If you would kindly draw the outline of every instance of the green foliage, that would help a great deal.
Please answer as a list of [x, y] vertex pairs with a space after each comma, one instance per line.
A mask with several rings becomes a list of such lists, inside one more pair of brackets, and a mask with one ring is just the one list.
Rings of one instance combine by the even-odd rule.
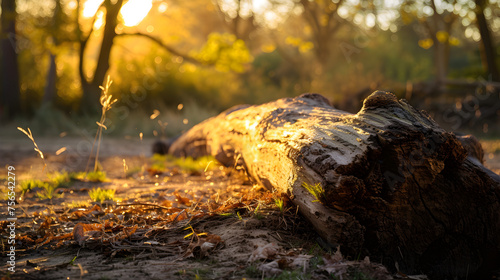
[[311, 185], [305, 182], [301, 185], [305, 188], [316, 198], [316, 201], [320, 202], [324, 202], [326, 198], [325, 195], [324, 189], [322, 187], [320, 183], [314, 184], [316, 185]]
[[[200, 63], [173, 54], [147, 38], [134, 36], [121, 37], [113, 43], [110, 73], [115, 79], [115, 86], [111, 89], [113, 96], [121, 100], [109, 114], [114, 126], [105, 134], [124, 135], [136, 135], [138, 126], [146, 136], [151, 136], [156, 126], [146, 117], [162, 103], [171, 111], [162, 115], [162, 121], [169, 123], [165, 136], [175, 136], [188, 129], [194, 124], [233, 105], [244, 103], [254, 104], [314, 91], [326, 95], [340, 109], [353, 112], [359, 109], [362, 96], [353, 94], [364, 90], [378, 88], [392, 91], [401, 96], [405, 93], [407, 82], [416, 83], [433, 79], [433, 52], [419, 47], [419, 41], [426, 40], [416, 28], [427, 16], [419, 8], [427, 5], [416, 1], [405, 1], [389, 9], [401, 16], [390, 23], [390, 30], [367, 27], [353, 19], [360, 7], [348, 2], [342, 3], [348, 15], [331, 38], [328, 61], [317, 62], [318, 42], [304, 11], [291, 8], [280, 11], [273, 28], [263, 24], [254, 31], [253, 20], [244, 14], [233, 33], [219, 33], [227, 22], [220, 21], [221, 18], [236, 23], [235, 13], [221, 17], [219, 9], [191, 1], [182, 1], [167, 17], [152, 12], [146, 20], [155, 30], [150, 35], [191, 58], [197, 59]], [[70, 42], [76, 29], [74, 11], [64, 2], [59, 10], [41, 1], [19, 11], [17, 42], [22, 106], [26, 114], [21, 121], [37, 130], [37, 135], [53, 135], [62, 131], [77, 134], [76, 128], [95, 131], [96, 116], [73, 114], [81, 104], [82, 88], [78, 75], [78, 52]], [[436, 33], [440, 41], [461, 37], [461, 44], [451, 49], [449, 78], [469, 78], [488, 77], [482, 67], [476, 41], [463, 35], [464, 29], [457, 29], [458, 24], [447, 35], [440, 31]], [[43, 102], [49, 64], [49, 53], [56, 55], [57, 81], [57, 95], [49, 102]], [[177, 104], [196, 103], [189, 113], [175, 110]], [[89, 30], [90, 21], [81, 21], [82, 29]], [[84, 70], [92, 69], [92, 62], [86, 60]], [[88, 51], [97, 47], [95, 42], [89, 44]], [[319, 16], [324, 5], [317, 2]], [[322, 26], [326, 19], [321, 16], [317, 18]], [[372, 15], [361, 10], [360, 16]], [[183, 119], [188, 119], [190, 124], [184, 124]], [[468, 5], [458, 4], [468, 10]]]
[[217, 70], [224, 72], [232, 71], [237, 72], [243, 72], [245, 69], [244, 65], [251, 62], [253, 59], [243, 40], [237, 39], [235, 35], [227, 33], [219, 34], [221, 33], [211, 33], [206, 43], [201, 50], [201, 51], [195, 55], [202, 61], [208, 64], [214, 64]]
[[98, 189], [93, 189], [89, 191], [89, 195], [92, 201], [99, 202], [103, 203], [101, 202], [108, 200], [114, 200], [115, 198], [115, 191], [117, 190], [111, 189], [106, 189], [96, 188]]

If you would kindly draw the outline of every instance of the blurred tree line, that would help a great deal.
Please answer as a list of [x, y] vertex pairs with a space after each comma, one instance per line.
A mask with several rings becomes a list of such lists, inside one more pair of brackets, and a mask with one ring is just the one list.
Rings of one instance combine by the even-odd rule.
[[[363, 98], [376, 89], [389, 90], [418, 104], [430, 107], [443, 101], [460, 109], [467, 104], [467, 96], [476, 93], [478, 88], [498, 93], [499, 73], [500, 0], [276, 0], [103, 0], [1, 0], [0, 107], [2, 118], [12, 119], [17, 115], [31, 115], [44, 105], [71, 114], [93, 113], [99, 104], [100, 86], [108, 74], [115, 80], [111, 92], [126, 107], [132, 110], [138, 106], [152, 111], [161, 103], [174, 108], [180, 103], [194, 102], [204, 107], [219, 111], [239, 103], [258, 103], [311, 91], [323, 93], [339, 108], [350, 111], [357, 111]], [[489, 113], [483, 112], [480, 105], [474, 103], [474, 117], [491, 119], [499, 116], [500, 108], [488, 108]], [[146, 17], [140, 18], [139, 7], [146, 8]], [[134, 17], [139, 17], [137, 24], [127, 24]], [[123, 11], [130, 4], [128, 15]]]

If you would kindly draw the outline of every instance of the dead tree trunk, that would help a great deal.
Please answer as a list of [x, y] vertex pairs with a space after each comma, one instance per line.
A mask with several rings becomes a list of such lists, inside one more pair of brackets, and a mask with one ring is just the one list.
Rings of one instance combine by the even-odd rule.
[[[403, 100], [398, 101], [393, 94], [378, 91], [372, 94], [364, 102], [363, 108], [355, 115], [334, 109], [325, 98], [317, 94], [306, 94], [296, 98], [282, 99], [258, 106], [237, 106], [194, 127], [171, 145], [170, 152], [178, 156], [193, 156], [212, 155], [225, 165], [234, 165], [235, 161], [244, 167], [252, 178], [262, 185], [288, 194], [306, 219], [310, 221], [320, 235], [331, 244], [340, 244], [343, 252], [355, 257], [360, 254], [369, 254], [375, 260], [393, 268], [397, 266], [403, 273], [427, 273], [431, 278], [464, 277], [500, 268], [500, 177], [482, 166], [482, 149], [477, 141], [469, 137], [459, 137], [442, 129], [424, 112], [419, 112]], [[310, 185], [320, 184], [323, 192], [317, 195], [321, 202], [315, 202], [312, 194], [302, 186], [305, 182]]]

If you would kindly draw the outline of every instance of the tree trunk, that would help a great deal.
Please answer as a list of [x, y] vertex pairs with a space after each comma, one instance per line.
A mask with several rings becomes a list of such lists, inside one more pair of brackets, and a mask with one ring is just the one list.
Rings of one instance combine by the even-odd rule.
[[[482, 151], [478, 142], [471, 137], [460, 137], [443, 130], [426, 113], [417, 111], [404, 100], [399, 101], [391, 93], [375, 92], [366, 99], [362, 109], [355, 115], [333, 108], [325, 98], [317, 94], [306, 94], [296, 98], [288, 98], [258, 106], [237, 106], [194, 127], [173, 143], [169, 151], [178, 156], [193, 156], [212, 155], [228, 167], [240, 163], [255, 181], [267, 187], [289, 195], [302, 214], [323, 238], [333, 245], [340, 244], [343, 252], [353, 257], [369, 253], [372, 259], [394, 268], [396, 262], [403, 273], [427, 273], [431, 279], [449, 277], [470, 277], [475, 273], [485, 273], [499, 267], [500, 243], [500, 177], [482, 166]], [[302, 184], [320, 184], [320, 190], [316, 195], [321, 202], [314, 202], [315, 198]]]
[[56, 55], [51, 53], [49, 55], [49, 69], [46, 78], [46, 83], [44, 91], [43, 102], [44, 103], [54, 104], [53, 103], [54, 101], [57, 93], [56, 84], [57, 76], [56, 67], [57, 69], [56, 60]]
[[16, 41], [16, 31], [15, 26], [17, 14], [16, 11], [16, 0], [1, 0], [1, 31], [0, 35], [1, 47], [1, 72], [0, 84], [2, 96], [2, 100], [5, 107], [4, 109], [9, 119], [12, 119], [14, 116], [19, 114], [21, 109], [19, 81], [19, 74], [17, 58]]
[[496, 61], [496, 57], [493, 39], [486, 19], [483, 11], [486, 5], [487, 4], [485, 0], [476, 0], [476, 13], [475, 11], [477, 25], [480, 32], [481, 37], [481, 41], [480, 46], [482, 62], [488, 73], [492, 81], [500, 81], [500, 75]]
[[443, 86], [446, 79], [448, 70], [449, 50], [449, 46], [447, 47], [445, 43], [439, 41], [435, 35], [433, 37], [434, 44], [433, 49], [434, 68], [436, 79], [436, 86], [438, 90]]
[[116, 36], [116, 31], [118, 16], [119, 12], [123, 4], [123, 0], [116, 0], [113, 4], [111, 0], [105, 0], [104, 5], [106, 9], [104, 32], [101, 43], [99, 55], [96, 68], [91, 81], [87, 81], [83, 67], [84, 54], [87, 43], [86, 39], [80, 43], [80, 52], [79, 73], [83, 91], [83, 95], [81, 103], [82, 110], [92, 112], [99, 104], [100, 91], [99, 87], [103, 84], [106, 74], [110, 67], [110, 57], [114, 39]]

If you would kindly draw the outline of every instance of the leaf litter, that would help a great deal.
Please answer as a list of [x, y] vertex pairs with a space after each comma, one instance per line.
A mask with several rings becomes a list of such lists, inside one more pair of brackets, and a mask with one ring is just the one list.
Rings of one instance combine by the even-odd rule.
[[[319, 257], [307, 251], [316, 244], [317, 236], [301, 218], [294, 207], [287, 198], [253, 185], [245, 174], [232, 168], [224, 168], [212, 162], [210, 170], [182, 172], [177, 167], [169, 167], [160, 173], [139, 172], [123, 179], [123, 158], [103, 157], [101, 165], [107, 169], [109, 181], [98, 183], [79, 181], [63, 189], [63, 196], [49, 200], [40, 201], [31, 193], [25, 195], [19, 205], [16, 245], [19, 272], [6, 279], [63, 279], [79, 277], [86, 279], [116, 278], [127, 279], [143, 278], [156, 279], [199, 279], [201, 270], [207, 279], [249, 279], [276, 276], [288, 271], [297, 271], [314, 279], [328, 279], [329, 275], [334, 275], [342, 279], [349, 279], [350, 267], [372, 270], [389, 277], [383, 266], [371, 263], [368, 259], [358, 262], [345, 260], [338, 251], [335, 255]], [[87, 190], [99, 187], [105, 189], [115, 189], [118, 200], [73, 207], [71, 201], [83, 198], [88, 199]], [[127, 165], [144, 164], [144, 157], [126, 158]], [[70, 156], [69, 152], [56, 157], [48, 157], [49, 168], [52, 160], [58, 160]], [[254, 265], [259, 273], [254, 274], [248, 268]], [[322, 259], [322, 265], [312, 264], [317, 259]], [[5, 232], [7, 224], [1, 223], [1, 228]], [[279, 199], [284, 205], [275, 205]]]

